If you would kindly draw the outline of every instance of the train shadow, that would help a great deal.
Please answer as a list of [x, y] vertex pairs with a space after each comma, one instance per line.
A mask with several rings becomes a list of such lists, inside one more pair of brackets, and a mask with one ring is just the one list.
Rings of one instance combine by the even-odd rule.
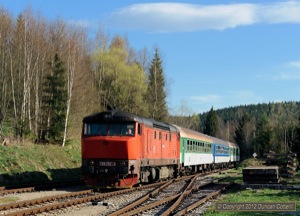
[[0, 186], [24, 185], [30, 185], [51, 182], [55, 182], [66, 181], [76, 179], [81, 179], [81, 168], [79, 167], [77, 168], [70, 168], [52, 169], [48, 169], [47, 172], [35, 171], [29, 171], [13, 174], [0, 174]]

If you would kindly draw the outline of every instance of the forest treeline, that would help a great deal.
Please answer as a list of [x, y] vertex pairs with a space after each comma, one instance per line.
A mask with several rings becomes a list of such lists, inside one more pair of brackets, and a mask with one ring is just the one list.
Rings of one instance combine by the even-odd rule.
[[37, 143], [60, 143], [65, 144], [68, 138], [73, 136], [80, 137], [82, 118], [86, 115], [105, 110], [109, 107], [131, 112], [164, 121], [168, 115], [166, 100], [164, 73], [159, 49], [155, 47], [151, 53], [146, 46], [140, 50], [136, 50], [131, 47], [126, 36], [116, 35], [111, 36], [108, 31], [104, 31], [101, 24], [92, 37], [90, 30], [80, 26], [68, 23], [60, 19], [49, 20], [27, 8], [15, 18], [9, 12], [0, 6], [0, 137], [10, 137], [22, 143], [26, 140], [33, 141]]
[[199, 115], [200, 123], [199, 130], [207, 134], [215, 136], [225, 140], [237, 143], [241, 149], [241, 154], [243, 158], [253, 157], [252, 156], [255, 151], [261, 158], [265, 152], [274, 151], [280, 153], [285, 153], [289, 151], [297, 152], [299, 157], [300, 151], [300, 102], [278, 102], [276, 103], [265, 103], [253, 105], [246, 105], [214, 110], [213, 108], [208, 112], [203, 113]]

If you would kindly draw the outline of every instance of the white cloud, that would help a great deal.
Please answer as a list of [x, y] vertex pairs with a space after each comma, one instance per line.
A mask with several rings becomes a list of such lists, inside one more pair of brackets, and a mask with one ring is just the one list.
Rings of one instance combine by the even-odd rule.
[[206, 5], [179, 3], [156, 3], [136, 4], [123, 8], [116, 12], [112, 13], [108, 21], [112, 26], [130, 29], [143, 29], [150, 32], [171, 32], [192, 31], [207, 30], [205, 29], [223, 30], [229, 28], [234, 28], [240, 26], [251, 25], [257, 23], [300, 23], [300, 2], [296, 1], [288, 1], [286, 2], [282, 2], [270, 4], [245, 4], [240, 3], [223, 5]]
[[300, 68], [300, 61], [292, 61], [288, 63], [287, 66], [293, 68]]
[[300, 21], [300, 2], [296, 1], [289, 1], [285, 2], [280, 2], [272, 4], [265, 5], [261, 5], [259, 8], [259, 14], [261, 21], [261, 22], [274, 23], [299, 23]]
[[289, 71], [285, 72], [282, 72], [272, 78], [275, 80], [299, 80], [300, 78], [300, 71]]
[[291, 61], [283, 65], [283, 68], [280, 70], [282, 71], [275, 74], [270, 75], [267, 75], [263, 76], [272, 80], [277, 80], [290, 81], [300, 80], [300, 61]]

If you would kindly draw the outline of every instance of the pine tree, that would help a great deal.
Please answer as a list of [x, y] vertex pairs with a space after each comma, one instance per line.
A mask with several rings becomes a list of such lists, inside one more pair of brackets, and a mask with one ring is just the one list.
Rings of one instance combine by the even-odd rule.
[[255, 149], [259, 156], [263, 157], [263, 153], [266, 153], [272, 150], [275, 151], [276, 151], [274, 143], [274, 132], [273, 132], [268, 119], [266, 115], [263, 115], [257, 125], [256, 137], [255, 142]]
[[66, 112], [66, 102], [67, 98], [66, 83], [64, 76], [65, 70], [63, 67], [63, 63], [57, 54], [53, 58], [53, 63], [49, 63], [50, 70], [50, 74], [46, 78], [44, 85], [45, 86], [43, 100], [44, 113], [43, 124], [43, 129], [40, 138], [44, 141], [58, 142], [62, 141], [63, 137], [64, 124]]
[[250, 120], [250, 118], [248, 114], [244, 114], [240, 120], [239, 119], [238, 125], [235, 131], [234, 139], [237, 144], [239, 145], [240, 149], [240, 154], [242, 158], [243, 159], [244, 159], [250, 156], [253, 152], [253, 150], [250, 145], [250, 139], [248, 135], [249, 131], [248, 132], [247, 124], [249, 124]]
[[297, 153], [297, 157], [299, 162], [300, 162], [300, 116], [298, 119], [298, 123], [295, 129], [294, 138], [293, 136], [292, 142], [291, 151]]
[[165, 84], [165, 80], [162, 65], [162, 61], [157, 48], [155, 52], [154, 58], [151, 63], [151, 65], [149, 71], [148, 82], [147, 96], [147, 100], [149, 105], [149, 109], [150, 117], [159, 121], [164, 121], [166, 120], [168, 116], [168, 112], [166, 100]]
[[218, 130], [217, 125], [217, 115], [215, 111], [213, 109], [213, 107], [212, 107], [207, 116], [207, 118], [205, 124], [204, 133], [210, 136], [216, 136]]

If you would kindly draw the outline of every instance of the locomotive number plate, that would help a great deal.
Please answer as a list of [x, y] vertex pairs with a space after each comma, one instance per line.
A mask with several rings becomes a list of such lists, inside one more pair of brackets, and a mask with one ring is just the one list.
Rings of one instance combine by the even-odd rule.
[[99, 166], [116, 166], [116, 162], [106, 162], [100, 161], [99, 164]]

